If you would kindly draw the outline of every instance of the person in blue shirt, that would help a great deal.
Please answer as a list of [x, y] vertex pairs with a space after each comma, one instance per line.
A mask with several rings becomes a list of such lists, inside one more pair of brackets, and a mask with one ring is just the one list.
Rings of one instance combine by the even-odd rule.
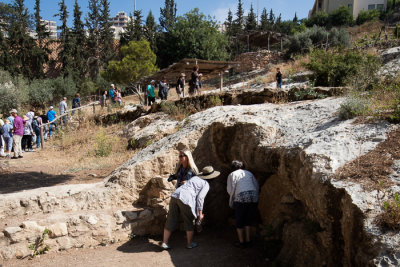
[[112, 102], [115, 102], [115, 88], [114, 84], [111, 84], [111, 89], [109, 91], [109, 96]]
[[13, 127], [9, 119], [7, 119], [6, 118], [5, 123], [2, 127], [2, 135], [4, 142], [5, 153], [7, 158], [8, 158], [12, 157], [10, 155], [12, 147], [12, 141], [13, 143], [12, 135], [13, 137], [12, 131]]
[[155, 82], [153, 79], [150, 84], [147, 87], [146, 94], [147, 92], [148, 103], [150, 107], [155, 101], [155, 95], [154, 91], [155, 87], [154, 89]]
[[57, 121], [55, 121], [55, 120], [57, 116], [56, 112], [52, 109], [55, 107], [51, 106], [48, 112], [47, 113], [48, 121], [50, 122], [49, 129], [49, 138], [53, 137], [52, 136], [52, 131], [53, 125], [57, 130]]

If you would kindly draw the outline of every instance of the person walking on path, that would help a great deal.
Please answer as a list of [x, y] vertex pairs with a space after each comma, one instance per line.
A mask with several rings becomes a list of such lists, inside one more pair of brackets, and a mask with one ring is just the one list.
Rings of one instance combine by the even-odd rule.
[[52, 106], [50, 106], [48, 113], [47, 111], [47, 116], [48, 120], [50, 123], [49, 128], [49, 132], [48, 136], [50, 139], [52, 138], [53, 126], [55, 131], [57, 128], [57, 121], [55, 120], [57, 116], [56, 112], [53, 109], [55, 108]]
[[[72, 109], [79, 108], [81, 105], [80, 95], [81, 94], [77, 93], [76, 92], [75, 97], [72, 102]], [[74, 116], [75, 112], [74, 110], [73, 110], [71, 115]]]
[[40, 115], [41, 120], [41, 124], [45, 124], [44, 125], [42, 128], [43, 134], [43, 138], [46, 142], [47, 140], [47, 136], [49, 132], [49, 125], [46, 124], [49, 122], [49, 121], [46, 113], [44, 109], [42, 112], [42, 115]]
[[148, 85], [146, 90], [148, 101], [148, 105], [151, 106], [154, 102], [155, 104], [155, 92], [154, 94], [155, 87], [154, 89], [155, 82], [156, 81], [152, 80], [149, 85]]
[[23, 129], [22, 146], [22, 150], [25, 151], [33, 152], [34, 151], [32, 145], [32, 138], [34, 134], [34, 133], [31, 122], [27, 116], [24, 116], [25, 124]]
[[159, 83], [159, 96], [161, 99], [162, 100], [167, 100], [169, 91], [170, 89], [167, 83], [166, 84], [166, 79], [164, 76], [161, 81]]
[[278, 88], [282, 88], [282, 74], [279, 67], [278, 69], [277, 67], [276, 80], [276, 87]]
[[13, 127], [11, 124], [10, 120], [6, 119], [5, 123], [2, 127], [2, 137], [4, 141], [4, 145], [5, 153], [6, 158], [10, 158], [11, 148], [12, 150], [13, 136], [12, 131]]
[[238, 247], [243, 248], [251, 244], [250, 233], [250, 228], [257, 213], [257, 205], [259, 193], [259, 186], [257, 181], [252, 173], [244, 169], [244, 164], [240, 161], [234, 160], [232, 163], [233, 172], [229, 174], [227, 181], [227, 191], [230, 196], [229, 206], [235, 210], [235, 216], [236, 226], [239, 242], [234, 244]]
[[3, 130], [2, 128], [4, 124], [4, 121], [2, 119], [2, 115], [0, 115], [0, 155], [1, 157], [5, 157], [7, 155], [4, 153], [5, 147], [5, 143], [2, 133], [3, 135]]
[[37, 116], [35, 116], [32, 121], [32, 128], [35, 134], [36, 138], [35, 143], [36, 141], [36, 147], [37, 149], [40, 148], [41, 141], [40, 132], [40, 126], [42, 125], [42, 121], [41, 117]]
[[179, 98], [183, 98], [184, 96], [185, 80], [185, 73], [181, 73], [179, 78], [178, 79], [176, 88], [176, 92]]
[[199, 66], [196, 66], [193, 68], [193, 72], [191, 74], [191, 79], [189, 83], [190, 87], [189, 88], [189, 95], [193, 96], [193, 95], [197, 93], [199, 89]]
[[21, 142], [23, 135], [24, 121], [20, 116], [19, 118], [18, 113], [16, 109], [12, 109], [10, 112], [14, 119], [13, 136], [13, 146], [14, 154], [13, 159], [23, 158], [22, 153], [22, 149]]
[[113, 84], [111, 84], [111, 87], [109, 91], [109, 96], [111, 100], [112, 103], [116, 102], [115, 101], [115, 85]]
[[116, 100], [118, 103], [120, 107], [122, 104], [122, 97], [121, 90], [120, 88], [116, 88]]
[[12, 126], [13, 128], [14, 126], [14, 118], [11, 114], [7, 119], [9, 120]]
[[[66, 113], [67, 113], [67, 98], [65, 97], [63, 97], [63, 99], [59, 104], [59, 112], [60, 116], [61, 116]], [[62, 117], [63, 125], [65, 126], [67, 125], [68, 115], [66, 115]]]
[[100, 104], [102, 108], [107, 107], [107, 91], [104, 91], [100, 99]]
[[162, 249], [170, 249], [168, 242], [171, 235], [179, 221], [180, 217], [183, 217], [187, 240], [187, 247], [189, 250], [198, 246], [197, 242], [193, 242], [194, 230], [193, 221], [197, 218], [199, 225], [204, 217], [203, 210], [205, 198], [209, 190], [209, 185], [207, 180], [215, 178], [219, 176], [220, 172], [214, 171], [213, 167], [209, 166], [202, 169], [202, 172], [188, 180], [185, 184], [175, 190], [171, 197], [167, 219], [164, 231], [163, 241], [161, 245]]

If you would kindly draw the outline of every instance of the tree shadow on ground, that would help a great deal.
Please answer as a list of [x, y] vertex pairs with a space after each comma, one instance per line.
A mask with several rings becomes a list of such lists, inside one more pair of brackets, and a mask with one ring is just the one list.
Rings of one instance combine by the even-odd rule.
[[[186, 249], [186, 240], [185, 233], [181, 231], [175, 231], [171, 236], [169, 244], [172, 248], [169, 250], [162, 250], [159, 245], [162, 240], [162, 236], [154, 237], [138, 237], [118, 247], [118, 251], [126, 253], [140, 253], [155, 252], [161, 253], [159, 257], [153, 257], [152, 262], [148, 262], [148, 266], [170, 266], [171, 264], [175, 266], [267, 266], [262, 246], [256, 245], [251, 248], [241, 249], [237, 248], [232, 244], [236, 241], [235, 229], [232, 227], [219, 228], [217, 229], [205, 229], [200, 234], [196, 234], [194, 240], [200, 245], [196, 248], [192, 249]], [[165, 259], [165, 253], [169, 253], [170, 262], [163, 262]]]
[[71, 175], [56, 175], [48, 174], [41, 172], [15, 172], [13, 173], [0, 173], [0, 193], [3, 194], [11, 193], [44, 187], [48, 187], [60, 184], [65, 182], [75, 177]]

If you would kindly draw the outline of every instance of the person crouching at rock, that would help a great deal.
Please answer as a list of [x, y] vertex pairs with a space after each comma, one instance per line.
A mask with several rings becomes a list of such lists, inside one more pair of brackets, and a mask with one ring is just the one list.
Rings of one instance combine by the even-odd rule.
[[175, 174], [171, 175], [168, 179], [169, 183], [170, 182], [174, 180], [177, 180], [176, 188], [180, 187], [182, 185], [188, 180], [192, 178], [194, 176], [199, 173], [198, 169], [195, 163], [191, 153], [190, 151], [179, 151], [179, 163], [175, 171]]
[[[252, 173], [244, 169], [244, 164], [240, 161], [234, 160], [231, 165], [233, 172], [229, 174], [227, 181], [227, 191], [230, 196], [230, 201], [229, 203], [230, 207], [234, 209], [236, 226], [239, 242], [234, 245], [238, 247], [243, 248], [250, 245], [250, 229], [257, 211], [257, 205], [259, 194], [259, 186], [257, 181]], [[243, 236], [245, 231], [245, 237]]]
[[166, 224], [164, 230], [163, 242], [160, 246], [164, 249], [170, 249], [168, 242], [172, 232], [175, 228], [179, 221], [180, 217], [183, 217], [183, 219], [187, 237], [187, 247], [189, 250], [198, 246], [197, 242], [193, 242], [194, 228], [194, 221], [196, 217], [200, 224], [204, 217], [203, 210], [204, 200], [209, 190], [209, 185], [207, 180], [215, 178], [219, 176], [220, 172], [214, 170], [212, 166], [208, 166], [203, 168], [202, 172], [188, 180], [185, 184], [175, 190], [170, 201]]

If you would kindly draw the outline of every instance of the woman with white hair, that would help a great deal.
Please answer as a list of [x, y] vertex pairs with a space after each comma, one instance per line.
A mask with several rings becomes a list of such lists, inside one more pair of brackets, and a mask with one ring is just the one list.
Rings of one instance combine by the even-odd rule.
[[195, 163], [191, 153], [191, 152], [187, 150], [185, 151], [179, 151], [179, 163], [175, 171], [175, 174], [171, 175], [168, 179], [168, 181], [177, 180], [176, 188], [180, 187], [182, 185], [191, 178], [199, 173], [198, 169]]

